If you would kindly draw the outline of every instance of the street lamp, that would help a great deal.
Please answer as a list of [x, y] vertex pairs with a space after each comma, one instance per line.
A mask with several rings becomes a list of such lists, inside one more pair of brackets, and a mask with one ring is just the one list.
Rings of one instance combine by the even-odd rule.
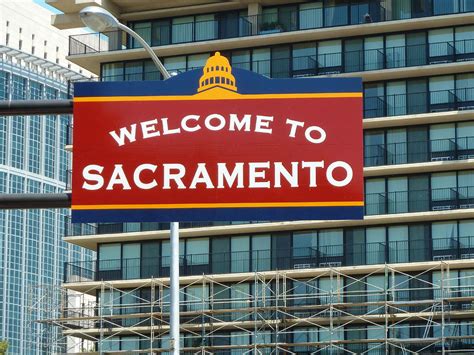
[[85, 26], [96, 32], [102, 32], [113, 29], [119, 29], [124, 31], [133, 37], [141, 44], [151, 57], [156, 66], [165, 79], [170, 78], [170, 75], [164, 66], [151, 48], [142, 37], [134, 31], [121, 23], [108, 11], [98, 6], [88, 6], [81, 10], [79, 14], [80, 17]]
[[[172, 354], [179, 355], [180, 349], [180, 344], [179, 327], [180, 323], [179, 308], [179, 222], [170, 222], [170, 229], [171, 262], [170, 269], [170, 292], [171, 296], [170, 315], [170, 333]], [[85, 26], [96, 32], [101, 32], [112, 29], [119, 29], [124, 31], [133, 37], [141, 44], [151, 57], [156, 66], [165, 79], [170, 78], [170, 75], [159, 59], [144, 39], [130, 28], [122, 24], [109, 12], [101, 7], [93, 6], [88, 6], [81, 10], [79, 14], [81, 19]]]

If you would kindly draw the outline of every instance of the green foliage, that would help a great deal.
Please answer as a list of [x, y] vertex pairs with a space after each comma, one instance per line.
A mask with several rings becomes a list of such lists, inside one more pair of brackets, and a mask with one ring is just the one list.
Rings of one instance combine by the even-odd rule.
[[0, 355], [5, 355], [7, 353], [8, 347], [8, 341], [6, 340], [1, 340], [0, 343]]

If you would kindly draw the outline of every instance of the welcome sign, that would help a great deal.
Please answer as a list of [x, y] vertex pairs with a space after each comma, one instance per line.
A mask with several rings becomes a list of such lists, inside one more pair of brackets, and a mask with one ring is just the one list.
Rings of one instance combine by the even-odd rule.
[[285, 79], [270, 79], [248, 71], [231, 68], [227, 59], [216, 52], [203, 69], [185, 73], [161, 82], [111, 82], [75, 84], [72, 213], [73, 222], [203, 221], [238, 220], [362, 219], [363, 215], [362, 92], [361, 80], [353, 78]]

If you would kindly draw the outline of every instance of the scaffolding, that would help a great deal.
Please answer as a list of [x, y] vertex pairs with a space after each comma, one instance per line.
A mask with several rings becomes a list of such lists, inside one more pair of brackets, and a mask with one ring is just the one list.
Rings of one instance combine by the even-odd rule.
[[[471, 351], [474, 347], [474, 259], [462, 260], [291, 270], [180, 277], [181, 341], [183, 354], [443, 354], [459, 351]], [[62, 336], [91, 341], [97, 346], [88, 354], [156, 354], [169, 353], [169, 278], [155, 278], [143, 280], [124, 280], [69, 283], [61, 291], [66, 298], [71, 290], [79, 291], [83, 299], [73, 307], [64, 301], [55, 316], [40, 321], [44, 326], [60, 326]], [[99, 296], [93, 302], [89, 302], [91, 296]]]

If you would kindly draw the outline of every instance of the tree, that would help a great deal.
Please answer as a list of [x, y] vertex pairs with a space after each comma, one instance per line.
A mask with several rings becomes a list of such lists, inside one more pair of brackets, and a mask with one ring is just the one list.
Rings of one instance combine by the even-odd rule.
[[8, 341], [6, 340], [1, 340], [0, 343], [0, 355], [5, 355], [7, 353], [8, 347]]

